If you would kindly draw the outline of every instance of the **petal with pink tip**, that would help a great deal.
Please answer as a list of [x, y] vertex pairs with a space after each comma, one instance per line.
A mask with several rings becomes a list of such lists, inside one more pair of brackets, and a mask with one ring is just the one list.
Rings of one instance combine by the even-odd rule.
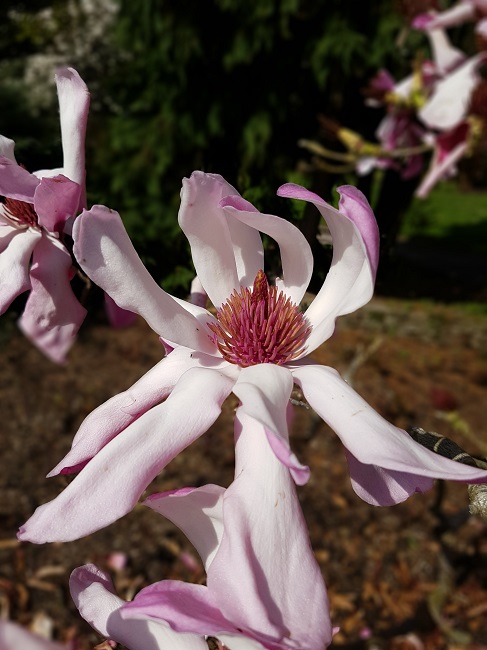
[[462, 23], [474, 19], [476, 13], [474, 3], [469, 0], [465, 1], [459, 2], [449, 9], [442, 12], [433, 12], [418, 14], [414, 19], [411, 26], [419, 30], [445, 29]]
[[0, 156], [0, 196], [8, 197], [14, 199], [30, 203], [34, 203], [34, 194], [40, 180], [20, 166], [13, 160], [4, 156]]
[[276, 280], [276, 284], [295, 304], [299, 304], [308, 286], [313, 270], [313, 259], [310, 246], [302, 233], [291, 223], [274, 215], [261, 213], [256, 210], [250, 203], [239, 196], [229, 196], [221, 202], [229, 219], [233, 218], [252, 228], [269, 235], [278, 243], [281, 255], [282, 279]]
[[72, 442], [72, 448], [61, 462], [49, 473], [48, 477], [77, 471], [99, 452], [103, 447], [142, 415], [155, 405], [166, 399], [184, 373], [191, 368], [204, 366], [206, 361], [212, 362], [214, 357], [197, 356], [188, 348], [178, 347], [153, 367], [131, 387], [108, 400], [89, 414], [82, 423]]
[[286, 184], [279, 188], [277, 195], [311, 202], [316, 206], [326, 221], [333, 239], [333, 257], [330, 269], [321, 289], [306, 312], [306, 316], [313, 328], [307, 340], [306, 354], [311, 352], [331, 336], [335, 327], [335, 321], [338, 316], [350, 313], [367, 303], [372, 298], [379, 253], [379, 233], [374, 215], [364, 195], [358, 190], [350, 186], [343, 186], [337, 189], [341, 196], [339, 210], [335, 209], [315, 194], [298, 185]]
[[[381, 468], [380, 472], [369, 470], [369, 476], [376, 475], [378, 479], [377, 485], [367, 487], [374, 503], [388, 505], [417, 491], [421, 491], [432, 484], [424, 479], [440, 478], [471, 483], [487, 483], [487, 471], [468, 466], [436, 454], [417, 443], [404, 431], [386, 421], [340, 377], [334, 369], [323, 366], [304, 366], [293, 369], [294, 381], [300, 385], [309, 404], [338, 435], [349, 452], [361, 464]], [[350, 472], [358, 471], [357, 477], [353, 476], [355, 485], [362, 485], [365, 470], [351, 460]], [[399, 483], [402, 489], [397, 489]]]
[[[229, 224], [220, 205], [221, 198], [238, 192], [220, 176], [196, 171], [188, 178], [183, 179], [181, 197], [181, 205], [178, 217], [179, 223], [190, 244], [193, 261], [197, 275], [214, 306], [218, 308], [229, 298], [234, 289], [239, 288], [240, 283]], [[247, 253], [242, 248], [242, 254]]]
[[276, 456], [289, 470], [295, 481], [299, 485], [305, 484], [309, 478], [309, 468], [301, 464], [290, 448], [286, 418], [286, 410], [291, 393], [293, 384], [291, 372], [286, 368], [272, 364], [260, 364], [242, 369], [233, 390], [234, 394], [242, 401], [242, 412], [251, 417], [262, 425], [271, 448]]
[[70, 283], [72, 275], [72, 263], [70, 255], [59, 241], [43, 236], [35, 246], [30, 276], [32, 289], [19, 323], [20, 329], [36, 346], [54, 362], [62, 363], [74, 340], [80, 326], [84, 319], [86, 312], [74, 295]]
[[78, 207], [80, 193], [81, 189], [79, 185], [62, 175], [49, 178], [42, 178], [36, 189], [34, 196], [34, 207], [39, 219], [39, 224], [47, 230], [51, 232], [62, 232], [65, 221], [70, 217], [76, 214]]
[[32, 228], [24, 230], [12, 230], [7, 227], [7, 231], [2, 237], [0, 241], [3, 249], [0, 254], [0, 314], [4, 312], [18, 295], [30, 288], [29, 266], [32, 253], [42, 236], [41, 232]]
[[202, 560], [207, 571], [219, 547], [224, 532], [223, 525], [223, 504], [224, 488], [216, 485], [206, 485], [199, 488], [186, 488], [169, 492], [154, 494], [144, 501], [144, 504], [170, 520], [179, 527], [196, 549]]
[[73, 227], [74, 254], [79, 264], [91, 279], [109, 294], [119, 307], [140, 314], [161, 337], [175, 343], [211, 354], [217, 354], [218, 350], [210, 340], [206, 326], [196, 318], [186, 309], [158, 286], [140, 260], [129, 238], [118, 213], [103, 206], [95, 206], [77, 218]]
[[134, 506], [144, 490], [160, 471], [180, 452], [206, 431], [219, 415], [223, 401], [231, 391], [234, 382], [218, 371], [198, 368], [192, 368], [185, 373], [165, 402], [151, 409], [126, 428], [123, 432], [103, 447], [56, 499], [39, 507], [19, 532], [19, 539], [40, 543], [51, 541], [69, 541], [86, 535], [110, 524], [129, 512]]
[[74, 68], [59, 68], [55, 76], [59, 103], [61, 132], [63, 152], [63, 173], [70, 179], [79, 185], [81, 190], [76, 211], [81, 210], [86, 207], [85, 186], [86, 173], [85, 168], [85, 141], [90, 99], [88, 88]]
[[170, 648], [176, 650], [207, 650], [208, 646], [202, 636], [177, 634], [167, 626], [153, 621], [142, 621], [124, 620], [121, 615], [121, 608], [127, 602], [115, 595], [112, 581], [109, 576], [92, 565], [85, 565], [74, 570], [70, 578], [70, 587], [71, 595], [82, 617], [103, 636], [122, 644], [130, 650], [160, 650], [164, 648]]

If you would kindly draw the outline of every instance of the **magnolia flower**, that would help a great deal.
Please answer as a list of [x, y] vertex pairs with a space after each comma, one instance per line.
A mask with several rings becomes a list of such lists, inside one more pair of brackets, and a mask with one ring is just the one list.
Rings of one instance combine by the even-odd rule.
[[69, 231], [72, 220], [84, 205], [84, 181], [85, 173], [84, 142], [89, 103], [89, 95], [84, 83], [73, 69], [61, 69], [56, 75], [59, 102], [64, 161], [63, 169], [44, 170], [31, 174], [15, 162], [13, 141], [0, 136], [0, 193], [5, 199], [0, 208], [0, 313], [4, 312], [19, 294], [31, 290], [18, 325], [25, 335], [43, 352], [57, 363], [63, 361], [85, 316], [86, 312], [74, 296], [70, 284], [74, 271], [70, 254], [63, 243], [63, 233]]
[[[273, 215], [260, 213], [219, 176], [196, 171], [183, 185], [179, 223], [188, 238], [198, 278], [218, 313], [215, 317], [202, 308], [170, 296], [155, 283], [139, 259], [116, 212], [99, 205], [84, 213], [74, 224], [75, 256], [87, 274], [123, 308], [139, 313], [168, 345], [169, 354], [128, 390], [108, 400], [85, 419], [73, 441], [72, 449], [49, 475], [79, 471], [78, 475], [55, 500], [40, 507], [19, 532], [20, 539], [38, 542], [72, 540], [107, 525], [131, 510], [152, 479], [182, 450], [207, 430], [219, 415], [222, 403], [232, 390], [255, 419], [264, 424], [264, 432], [275, 455], [288, 468], [297, 484], [306, 483], [310, 469], [300, 464], [283, 435], [284, 411], [276, 427], [269, 425], [262, 409], [266, 403], [288, 404], [293, 382], [299, 385], [312, 408], [335, 430], [345, 445], [353, 488], [368, 503], [387, 505], [402, 501], [416, 491], [429, 490], [435, 477], [471, 482], [487, 482], [487, 473], [447, 459], [418, 445], [407, 433], [384, 420], [331, 368], [314, 364], [308, 356], [333, 334], [336, 318], [363, 306], [372, 296], [379, 251], [379, 236], [373, 212], [362, 193], [350, 186], [341, 187], [338, 211], [312, 192], [293, 184], [283, 185], [278, 195], [312, 202], [326, 219], [334, 244], [332, 264], [322, 288], [303, 315], [298, 308], [311, 278], [313, 263], [310, 247], [301, 232], [288, 222]], [[270, 288], [262, 271], [264, 254], [259, 231], [275, 238], [281, 251], [282, 275]], [[277, 376], [288, 377], [276, 385]]]
[[[132, 650], [172, 647], [184, 642], [190, 648], [203, 647], [205, 637], [215, 637], [228, 648], [302, 649], [321, 650], [330, 644], [332, 634], [326, 590], [309, 542], [307, 530], [293, 482], [287, 469], [279, 462], [269, 446], [264, 430], [265, 426], [279, 427], [283, 436], [288, 437], [285, 417], [286, 401], [278, 387], [283, 383], [290, 385], [293, 379], [282, 367], [270, 365], [274, 389], [266, 396], [276, 401], [249, 401], [250, 408], [239, 406], [236, 416], [236, 457], [235, 480], [227, 489], [214, 485], [183, 489], [151, 496], [145, 504], [174, 522], [197, 548], [207, 572], [207, 586], [171, 580], [165, 580], [143, 589], [132, 602], [124, 604], [112, 594], [106, 578], [93, 567], [84, 567], [75, 571], [71, 579], [71, 590], [82, 615], [103, 634], [125, 644]], [[155, 638], [158, 618], [161, 623], [161, 644], [146, 645], [145, 638], [136, 638], [130, 643], [125, 635], [136, 625], [152, 625]], [[241, 385], [241, 394], [254, 391], [253, 384]], [[256, 405], [265, 423], [253, 418]], [[249, 368], [249, 381], [257, 369]], [[162, 645], [162, 634], [166, 635], [166, 645]]]
[[0, 646], [1, 650], [67, 650], [66, 646], [42, 638], [29, 632], [20, 626], [10, 621], [0, 621]]

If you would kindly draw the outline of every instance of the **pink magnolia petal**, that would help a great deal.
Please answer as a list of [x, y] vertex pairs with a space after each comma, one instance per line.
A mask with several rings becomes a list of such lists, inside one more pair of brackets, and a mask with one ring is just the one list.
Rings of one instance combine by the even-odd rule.
[[465, 119], [470, 102], [471, 96], [480, 79], [477, 68], [487, 59], [487, 53], [483, 52], [471, 58], [444, 79], [438, 82], [434, 93], [418, 114], [420, 119], [430, 128], [445, 131], [452, 129]]
[[224, 528], [225, 532], [219, 550], [209, 568], [207, 583], [226, 618], [252, 638], [268, 648], [305, 648], [320, 650], [331, 642], [331, 629], [327, 596], [321, 573], [310, 546], [307, 528], [289, 471], [275, 457], [267, 442], [262, 425], [244, 412], [243, 406], [236, 411], [236, 457], [235, 480], [225, 493], [223, 506]]
[[30, 288], [29, 266], [32, 253], [35, 247], [39, 242], [42, 236], [41, 232], [32, 228], [24, 230], [9, 230], [2, 239], [2, 247], [4, 247], [0, 254], [0, 314], [4, 312], [15, 298], [23, 292]]
[[259, 422], [263, 427], [270, 446], [276, 456], [290, 471], [296, 483], [302, 485], [308, 481], [310, 472], [309, 467], [302, 465], [290, 449], [286, 416], [286, 410], [291, 393], [293, 384], [291, 372], [286, 368], [271, 364], [261, 364], [242, 369], [233, 390], [234, 394], [242, 401], [241, 411]]
[[79, 185], [81, 190], [75, 212], [80, 211], [86, 207], [85, 184], [86, 179], [85, 162], [85, 141], [90, 99], [90, 95], [86, 85], [76, 71], [72, 68], [59, 68], [55, 76], [59, 101], [61, 130], [63, 153], [63, 173], [70, 179]]
[[224, 532], [223, 523], [223, 504], [224, 488], [216, 485], [206, 485], [199, 488], [186, 488], [169, 492], [154, 494], [144, 501], [144, 504], [170, 520], [179, 527], [196, 549], [202, 560], [207, 571], [219, 547]]
[[452, 46], [444, 29], [437, 28], [435, 29], [429, 29], [427, 32], [433, 52], [433, 57], [436, 69], [441, 76], [452, 70], [459, 65], [465, 60], [466, 56], [462, 51], [457, 48]]
[[[269, 235], [278, 243], [281, 255], [282, 272], [283, 278], [276, 281], [276, 285], [296, 304], [300, 303], [310, 281], [313, 269], [313, 259], [310, 247], [305, 237], [293, 224], [273, 215], [258, 212], [250, 203], [239, 196], [228, 196], [221, 203], [229, 219], [233, 218], [254, 229]], [[254, 282], [252, 277], [250, 283]]]
[[190, 584], [178, 581], [166, 580], [154, 584], [141, 590], [132, 602], [126, 604], [121, 612], [123, 618], [127, 620], [136, 619], [147, 619], [167, 621], [175, 632], [218, 637], [221, 630], [237, 632], [237, 628], [222, 615], [219, 605], [208, 588], [202, 585]]
[[197, 276], [195, 276], [191, 283], [190, 294], [190, 300], [191, 304], [204, 308], [206, 307], [208, 300], [208, 296], [201, 282]]
[[357, 495], [367, 503], [377, 506], [388, 506], [403, 502], [414, 492], [425, 492], [432, 488], [433, 478], [419, 476], [406, 473], [383, 469], [382, 467], [360, 463], [349, 451], [345, 449], [347, 458], [352, 486]]
[[78, 262], [92, 280], [108, 293], [120, 308], [140, 314], [161, 337], [184, 346], [212, 354], [218, 354], [216, 346], [211, 342], [206, 326], [196, 318], [186, 309], [158, 286], [140, 260], [128, 236], [118, 213], [103, 206], [95, 206], [77, 218], [73, 227], [74, 246], [73, 251]]
[[34, 514], [19, 531], [19, 539], [41, 543], [49, 541], [69, 541], [81, 537], [110, 524], [129, 512], [134, 506], [144, 490], [155, 477], [176, 455], [207, 430], [219, 415], [222, 403], [232, 389], [233, 381], [218, 371], [194, 368], [185, 373], [165, 402], [151, 409], [130, 425], [119, 435], [103, 447], [56, 499], [39, 507]]
[[121, 616], [122, 607], [126, 602], [115, 595], [112, 582], [109, 576], [98, 569], [93, 565], [85, 565], [73, 571], [70, 578], [70, 587], [71, 595], [83, 618], [102, 635], [124, 645], [130, 650], [160, 650], [164, 648], [170, 648], [176, 650], [207, 650], [207, 646], [202, 636], [176, 634], [168, 626], [151, 621], [142, 621], [126, 620]]
[[460, 140], [448, 152], [444, 150], [442, 157], [438, 145], [434, 154], [429, 168], [416, 191], [415, 195], [420, 198], [426, 198], [434, 186], [440, 181], [448, 177], [455, 171], [457, 163], [462, 159], [466, 152], [468, 147], [467, 139]]
[[231, 234], [224, 212], [220, 206], [220, 200], [227, 195], [238, 194], [236, 190], [219, 175], [194, 172], [190, 178], [183, 179], [183, 186], [181, 194], [181, 205], [178, 218], [180, 226], [189, 241], [195, 270], [212, 303], [218, 308], [229, 298], [234, 289], [240, 286]]
[[34, 193], [39, 182], [37, 178], [8, 157], [0, 156], [0, 196], [8, 197], [14, 199], [30, 203], [34, 203]]
[[13, 622], [0, 620], [0, 646], [1, 650], [67, 650], [66, 646], [42, 638], [26, 630]]
[[279, 188], [278, 195], [308, 201], [315, 205], [327, 222], [333, 239], [333, 257], [330, 269], [320, 291], [306, 312], [306, 316], [313, 328], [308, 338], [306, 352], [310, 352], [320, 345], [332, 335], [337, 317], [351, 312], [367, 303], [372, 296], [378, 260], [379, 236], [376, 220], [366, 199], [360, 191], [350, 186], [343, 186], [338, 190], [341, 196], [339, 212], [315, 194], [298, 185], [286, 184]]
[[[406, 432], [389, 423], [383, 418], [340, 377], [334, 369], [323, 366], [305, 365], [293, 370], [294, 379], [301, 387], [306, 398], [312, 407], [337, 434], [347, 449], [360, 463], [383, 468], [381, 483], [387, 487], [399, 478], [403, 481], [403, 475], [409, 475], [403, 483], [403, 496], [406, 491], [411, 494], [415, 491], [420, 491], [431, 484], [425, 478], [439, 478], [472, 483], [487, 483], [487, 471], [468, 466], [448, 459], [427, 449], [414, 441]], [[380, 504], [390, 504], [399, 494], [380, 490], [378, 485], [378, 489], [370, 488]], [[392, 481], [384, 481], [383, 477], [391, 471]], [[359, 466], [352, 462], [351, 471]], [[354, 481], [361, 485], [360, 475]]]
[[155, 405], [166, 399], [184, 373], [191, 367], [197, 367], [201, 365], [201, 359], [191, 357], [193, 351], [181, 347], [176, 349], [154, 366], [130, 388], [112, 397], [89, 414], [82, 423], [72, 442], [72, 448], [64, 458], [47, 476], [51, 477], [60, 474], [67, 474], [76, 471], [93, 457], [109, 442], [142, 415]]
[[465, 2], [459, 2], [449, 9], [439, 13], [433, 12], [420, 14], [415, 17], [412, 23], [412, 27], [421, 30], [444, 29], [461, 24], [475, 18], [475, 8], [474, 3], [468, 0]]
[[34, 196], [34, 204], [35, 210], [39, 218], [39, 224], [47, 230], [51, 232], [62, 232], [64, 224], [68, 218], [76, 214], [78, 206], [81, 189], [79, 185], [62, 175], [49, 178], [42, 178], [36, 189]]
[[32, 289], [19, 323], [20, 329], [36, 346], [54, 362], [62, 363], [73, 342], [86, 313], [72, 292], [70, 282], [72, 271], [71, 257], [65, 248], [56, 240], [43, 236], [36, 245], [33, 255], [33, 262], [30, 273]]
[[111, 326], [117, 329], [125, 328], [131, 326], [135, 321], [137, 317], [135, 313], [120, 308], [109, 295], [105, 293], [104, 298], [105, 311], [108, 320]]
[[0, 156], [9, 159], [15, 163], [16, 163], [14, 152], [15, 145], [14, 141], [0, 134]]

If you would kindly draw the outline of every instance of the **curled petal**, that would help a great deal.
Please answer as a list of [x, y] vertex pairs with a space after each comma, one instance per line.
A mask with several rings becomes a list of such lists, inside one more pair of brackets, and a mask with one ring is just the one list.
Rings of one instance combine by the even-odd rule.
[[0, 156], [0, 195], [6, 197], [30, 203], [34, 203], [34, 194], [40, 180], [8, 157]]
[[[413, 440], [407, 433], [386, 421], [342, 379], [334, 369], [323, 366], [308, 365], [293, 369], [294, 379], [301, 387], [306, 398], [312, 407], [337, 434], [349, 452], [358, 462], [350, 461], [350, 468], [354, 484], [364, 486], [363, 477], [377, 476], [378, 482], [374, 487], [368, 486], [371, 502], [386, 505], [401, 501], [416, 491], [422, 491], [430, 486], [431, 482], [425, 479], [441, 478], [471, 483], [487, 483], [487, 471], [459, 463], [432, 452]], [[359, 464], [373, 466], [365, 471]]]
[[185, 373], [165, 402], [151, 409], [130, 425], [119, 435], [103, 447], [56, 499], [39, 507], [34, 514], [19, 531], [19, 539], [41, 543], [52, 541], [69, 541], [81, 537], [110, 524], [129, 512], [134, 506], [144, 490], [160, 471], [180, 452], [207, 430], [219, 415], [222, 403], [232, 389], [233, 381], [218, 371], [194, 368]]
[[188, 635], [183, 635], [173, 632], [168, 626], [151, 621], [142, 621], [124, 620], [121, 615], [121, 609], [125, 602], [115, 595], [112, 582], [109, 576], [98, 569], [93, 565], [86, 565], [73, 570], [70, 579], [70, 589], [72, 598], [84, 619], [102, 635], [124, 645], [130, 650], [160, 650], [164, 648], [170, 648], [176, 650], [207, 650], [207, 646], [202, 636]]
[[74, 246], [73, 251], [78, 262], [92, 280], [109, 294], [119, 307], [140, 314], [158, 335], [172, 342], [211, 354], [217, 354], [217, 348], [210, 340], [207, 327], [184, 308], [182, 301], [178, 302], [158, 286], [140, 260], [128, 236], [118, 213], [103, 206], [95, 206], [77, 218], [73, 227]]
[[360, 191], [350, 186], [343, 186], [338, 190], [341, 196], [339, 210], [335, 209], [315, 194], [298, 185], [286, 184], [279, 188], [278, 195], [308, 201], [315, 205], [327, 222], [333, 241], [333, 257], [330, 269], [320, 291], [306, 312], [306, 316], [313, 328], [308, 338], [306, 352], [309, 353], [330, 337], [334, 330], [336, 317], [353, 311], [367, 303], [372, 298], [379, 253], [379, 235], [376, 220], [366, 199]]
[[20, 329], [36, 346], [54, 362], [62, 363], [74, 340], [79, 328], [87, 312], [77, 300], [70, 285], [72, 270], [72, 262], [69, 254], [59, 241], [43, 236], [37, 244], [33, 254], [33, 262], [30, 273], [31, 283], [31, 291], [19, 323]]
[[345, 450], [348, 463], [352, 486], [356, 494], [367, 503], [377, 506], [388, 506], [403, 502], [412, 494], [416, 492], [425, 492], [432, 488], [433, 482], [432, 478], [390, 470], [386, 470], [379, 466], [360, 463], [349, 451]]
[[276, 281], [276, 285], [296, 304], [300, 303], [308, 286], [313, 270], [313, 259], [310, 246], [302, 233], [293, 225], [285, 220], [273, 215], [258, 212], [250, 203], [239, 196], [230, 196], [222, 200], [221, 204], [230, 221], [232, 217], [236, 220], [270, 236], [278, 243], [281, 255], [282, 272], [283, 278]]
[[[247, 286], [251, 285], [255, 276], [249, 277], [253, 271], [255, 254], [262, 256], [262, 247], [258, 232], [239, 223], [229, 221], [220, 205], [221, 199], [229, 195], [238, 195], [238, 192], [219, 175], [194, 172], [189, 179], [184, 179], [181, 197], [181, 205], [179, 213], [179, 223], [190, 243], [193, 261], [198, 276], [212, 303], [218, 308], [229, 298], [233, 290], [240, 287], [242, 275]], [[249, 273], [247, 266], [252, 267]]]
[[241, 400], [242, 404], [241, 408], [242, 412], [251, 417], [262, 425], [271, 448], [276, 456], [290, 471], [296, 483], [303, 486], [309, 478], [309, 468], [301, 464], [290, 448], [286, 418], [286, 411], [293, 385], [291, 372], [286, 368], [271, 364], [260, 364], [242, 369], [233, 390], [234, 394]]
[[29, 266], [32, 253], [42, 236], [41, 232], [32, 228], [21, 230], [7, 228], [7, 232], [1, 238], [0, 269], [0, 314], [4, 312], [18, 295], [30, 288]]

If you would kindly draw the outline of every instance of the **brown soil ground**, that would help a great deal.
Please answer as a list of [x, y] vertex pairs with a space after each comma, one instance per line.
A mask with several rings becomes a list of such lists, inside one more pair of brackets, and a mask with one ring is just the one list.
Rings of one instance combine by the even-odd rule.
[[[165, 578], [202, 580], [201, 570], [189, 570], [181, 552], [195, 553], [174, 527], [158, 515], [142, 506], [114, 525], [78, 542], [39, 546], [16, 543], [15, 532], [37, 506], [56, 496], [68, 479], [43, 477], [68, 450], [73, 436], [84, 417], [105, 399], [127, 387], [162, 357], [162, 349], [157, 338], [142, 321], [128, 330], [114, 331], [100, 321], [85, 326], [65, 368], [51, 365], [17, 331], [14, 321], [2, 322], [0, 376], [2, 453], [0, 471], [0, 615], [43, 630], [64, 641], [77, 637], [79, 650], [92, 648], [103, 640], [82, 621], [70, 600], [67, 584], [71, 569], [89, 561], [108, 567], [112, 552], [127, 554], [126, 568], [113, 572], [119, 594], [128, 599], [145, 584]], [[442, 484], [426, 495], [415, 495], [405, 503], [391, 508], [375, 508], [360, 501], [351, 488], [340, 440], [309, 409], [297, 405], [291, 444], [300, 459], [312, 466], [311, 480], [299, 491], [315, 551], [329, 590], [334, 624], [341, 627], [332, 647], [353, 649], [434, 650], [462, 648], [487, 649], [487, 522], [469, 515], [466, 485]], [[487, 319], [454, 307], [377, 298], [358, 313], [340, 320], [335, 336], [314, 355], [321, 362], [337, 368], [382, 415], [401, 427], [417, 425], [453, 438], [473, 455], [487, 456]], [[230, 399], [218, 424], [171, 463], [150, 488], [151, 492], [210, 482], [228, 485], [233, 472], [232, 409], [235, 404]]]

